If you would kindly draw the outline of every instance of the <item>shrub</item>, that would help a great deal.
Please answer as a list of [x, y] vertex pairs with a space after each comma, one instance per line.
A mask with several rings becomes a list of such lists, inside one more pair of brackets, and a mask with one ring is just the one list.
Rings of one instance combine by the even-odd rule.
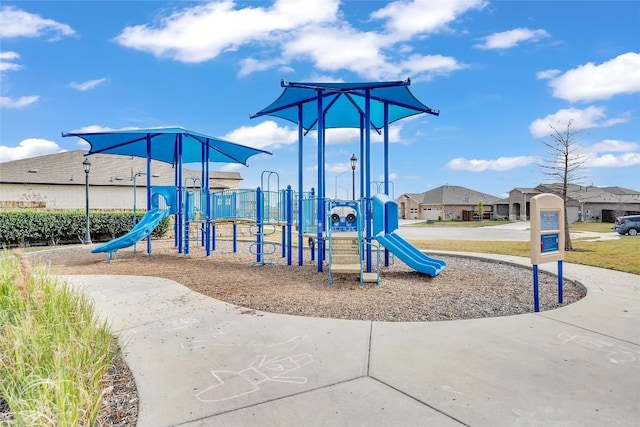
[[[0, 245], [7, 247], [42, 245], [53, 245], [69, 243], [79, 243], [83, 241], [86, 227], [84, 211], [67, 211], [61, 212], [22, 210], [18, 211], [0, 211]], [[89, 214], [91, 239], [95, 242], [111, 240], [125, 234], [130, 231], [133, 225], [133, 211], [116, 211], [112, 212], [100, 211], [94, 211]], [[152, 234], [156, 239], [164, 236], [169, 229], [172, 220], [168, 217], [163, 220]], [[137, 217], [142, 217], [143, 214], [138, 213]]]

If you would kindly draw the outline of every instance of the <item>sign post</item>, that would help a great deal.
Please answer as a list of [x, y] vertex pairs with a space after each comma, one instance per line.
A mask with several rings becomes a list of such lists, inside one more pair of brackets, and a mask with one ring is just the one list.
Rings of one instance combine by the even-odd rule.
[[558, 303], [563, 304], [563, 288], [562, 263], [564, 258], [565, 236], [564, 202], [561, 197], [551, 194], [541, 194], [531, 198], [530, 256], [533, 268], [534, 311], [539, 313], [538, 269], [538, 264], [547, 262], [558, 261]]

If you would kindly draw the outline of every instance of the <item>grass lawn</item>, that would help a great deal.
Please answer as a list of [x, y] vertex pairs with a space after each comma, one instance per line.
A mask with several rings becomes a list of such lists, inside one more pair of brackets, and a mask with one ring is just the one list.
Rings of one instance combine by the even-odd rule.
[[[640, 253], [640, 236], [622, 236], [619, 240], [594, 241], [572, 240], [574, 251], [565, 252], [565, 258], [566, 262], [616, 270], [640, 275], [640, 263], [637, 258]], [[446, 250], [510, 255], [526, 257], [530, 257], [530, 242], [483, 241], [451, 240], [434, 240], [432, 241], [411, 241], [415, 246], [421, 249]]]
[[593, 222], [575, 222], [569, 225], [570, 231], [584, 231], [605, 233], [609, 232], [613, 232], [613, 223]]
[[408, 224], [403, 225], [403, 227], [460, 227], [465, 228], [484, 227], [508, 224], [512, 223], [513, 221], [502, 220], [500, 221], [494, 221], [485, 220], [481, 221], [434, 221], [430, 223], [426, 221]]

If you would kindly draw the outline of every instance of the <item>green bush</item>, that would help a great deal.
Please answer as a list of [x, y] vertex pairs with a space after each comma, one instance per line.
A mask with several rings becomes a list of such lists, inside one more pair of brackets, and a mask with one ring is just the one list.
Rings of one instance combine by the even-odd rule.
[[[62, 212], [21, 210], [19, 211], [0, 211], [0, 245], [6, 247], [67, 244], [72, 243], [80, 243], [84, 240], [85, 228], [85, 211], [66, 211]], [[89, 214], [91, 240], [95, 242], [107, 241], [123, 235], [130, 231], [133, 225], [133, 211], [96, 211]], [[171, 225], [171, 220], [168, 216], [158, 226], [151, 235], [155, 238], [161, 238], [166, 234]], [[144, 213], [137, 212], [137, 218], [142, 218]]]

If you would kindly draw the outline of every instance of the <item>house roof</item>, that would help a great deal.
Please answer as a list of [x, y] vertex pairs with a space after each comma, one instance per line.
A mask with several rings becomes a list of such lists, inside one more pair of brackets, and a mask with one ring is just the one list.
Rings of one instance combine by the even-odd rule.
[[[585, 186], [574, 184], [568, 184], [567, 189], [567, 197], [569, 202], [588, 203], [611, 203], [634, 204], [640, 204], [640, 192], [620, 187], [607, 187]], [[541, 192], [556, 194], [560, 196], [562, 191], [562, 183], [552, 183], [550, 184], [541, 184], [536, 188]]]
[[444, 185], [422, 193], [409, 193], [405, 194], [421, 204], [438, 205], [474, 205], [481, 201], [485, 204], [492, 204], [500, 198], [464, 187], [458, 186]]
[[521, 187], [517, 187], [510, 191], [518, 191], [523, 194], [538, 194], [542, 192], [536, 188], [529, 188]]
[[[85, 159], [85, 151], [73, 151], [47, 155], [0, 163], [0, 183], [76, 185], [85, 185], [85, 174], [82, 163]], [[89, 178], [91, 185], [119, 186], [133, 186], [134, 177], [137, 173], [136, 186], [146, 186], [147, 160], [139, 157], [105, 154], [96, 154], [88, 157], [91, 163], [91, 168]], [[172, 165], [160, 161], [152, 160], [151, 165], [152, 176], [151, 181], [153, 185], [174, 185], [174, 170]], [[209, 171], [210, 188], [228, 188], [223, 184], [215, 180], [243, 180], [238, 172]], [[202, 172], [188, 169], [183, 169], [183, 178], [200, 178]]]
[[601, 187], [603, 190], [608, 192], [612, 194], [621, 195], [640, 195], [640, 191], [634, 190], [629, 189], [617, 186], [612, 186], [614, 187]]

